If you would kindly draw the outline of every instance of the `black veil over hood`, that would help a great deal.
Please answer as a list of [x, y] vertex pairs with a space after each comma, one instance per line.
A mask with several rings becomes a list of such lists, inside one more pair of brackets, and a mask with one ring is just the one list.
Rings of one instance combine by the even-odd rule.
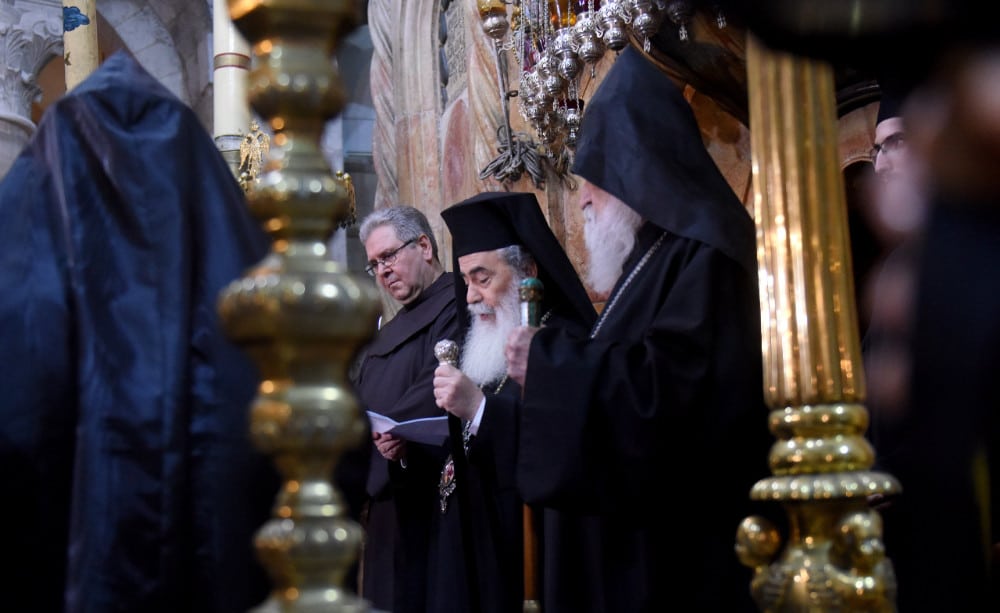
[[[458, 258], [463, 255], [520, 244], [533, 256], [538, 269], [537, 276], [543, 285], [543, 310], [554, 309], [564, 317], [578, 320], [583, 325], [589, 327], [596, 317], [596, 312], [575, 270], [544, 217], [534, 194], [514, 192], [484, 192], [458, 203], [442, 211], [441, 215], [451, 231], [453, 250], [453, 271], [459, 273]], [[465, 284], [456, 282], [457, 307], [463, 320], [467, 317]]]
[[712, 245], [750, 270], [756, 270], [754, 232], [746, 229], [754, 222], [706, 150], [693, 112], [676, 85], [660, 70], [632, 46], [623, 51], [598, 88], [584, 114], [572, 172], [621, 200], [645, 219], [667, 231]]

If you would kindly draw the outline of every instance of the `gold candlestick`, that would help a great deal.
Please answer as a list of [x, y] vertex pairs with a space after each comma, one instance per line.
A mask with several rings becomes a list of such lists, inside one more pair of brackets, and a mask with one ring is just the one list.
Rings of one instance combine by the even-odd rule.
[[285, 481], [276, 499], [273, 518], [256, 533], [256, 548], [273, 581], [273, 593], [263, 608], [287, 611], [369, 611], [369, 605], [342, 585], [347, 571], [357, 558], [363, 530], [347, 516], [346, 504], [330, 479], [342, 452], [361, 443], [368, 434], [346, 372], [359, 349], [374, 336], [381, 307], [376, 289], [367, 277], [352, 274], [328, 256], [326, 244], [336, 225], [350, 214], [347, 185], [333, 177], [319, 149], [323, 125], [343, 109], [343, 97], [331, 57], [341, 38], [361, 21], [359, 3], [334, 0], [228, 0], [228, 8], [236, 26], [252, 46], [256, 59], [248, 87], [250, 103], [275, 133], [261, 177], [248, 195], [250, 209], [274, 239], [272, 252], [264, 262], [225, 289], [220, 298], [220, 314], [230, 338], [244, 346], [259, 366], [262, 381], [251, 411], [251, 435], [258, 448], [272, 455]]
[[845, 194], [837, 157], [834, 79], [829, 65], [771, 51], [750, 36], [747, 50], [754, 198], [764, 348], [765, 394], [772, 411], [769, 426], [778, 439], [769, 456], [774, 476], [756, 483], [750, 497], [782, 503], [789, 517], [789, 535], [783, 552], [775, 558], [781, 544], [776, 529], [761, 517], [747, 518], [737, 532], [737, 550], [743, 562], [756, 570], [751, 591], [763, 611], [894, 611], [895, 583], [892, 565], [883, 551], [881, 517], [867, 503], [868, 495], [898, 493], [900, 484], [890, 475], [871, 471], [875, 452], [863, 436], [868, 420], [852, 280]]

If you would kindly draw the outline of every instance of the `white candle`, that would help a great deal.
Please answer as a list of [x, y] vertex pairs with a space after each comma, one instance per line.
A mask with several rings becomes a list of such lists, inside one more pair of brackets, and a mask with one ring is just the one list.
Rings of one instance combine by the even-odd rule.
[[250, 117], [247, 88], [250, 59], [249, 45], [235, 27], [230, 17], [226, 0], [213, 0], [213, 10], [214, 128], [213, 133], [215, 137], [224, 136], [243, 135], [249, 131]]

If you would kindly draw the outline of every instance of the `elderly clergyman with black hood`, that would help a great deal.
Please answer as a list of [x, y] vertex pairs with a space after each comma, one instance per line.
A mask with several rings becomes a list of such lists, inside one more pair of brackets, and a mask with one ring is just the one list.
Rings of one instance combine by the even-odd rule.
[[588, 281], [594, 291], [611, 293], [588, 339], [574, 339], [556, 329], [519, 327], [507, 338], [508, 375], [523, 386], [524, 404], [519, 423], [518, 487], [526, 501], [593, 516], [592, 532], [580, 535], [579, 554], [588, 556], [587, 573], [547, 583], [542, 611], [755, 611], [749, 592], [750, 575], [733, 554], [738, 522], [754, 512], [748, 494], [756, 481], [769, 475], [766, 463], [771, 442], [763, 396], [761, 340], [753, 222], [705, 149], [693, 113], [676, 85], [631, 46], [623, 52], [598, 88], [584, 116], [573, 172], [582, 179], [577, 198], [586, 218], [585, 238], [589, 254]]

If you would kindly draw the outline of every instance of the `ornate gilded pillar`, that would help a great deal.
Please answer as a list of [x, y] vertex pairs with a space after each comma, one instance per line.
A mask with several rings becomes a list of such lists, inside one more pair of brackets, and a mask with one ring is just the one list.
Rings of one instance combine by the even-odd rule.
[[251, 62], [249, 45], [235, 27], [230, 19], [226, 0], [213, 0], [213, 134], [216, 145], [229, 165], [235, 176], [239, 177], [240, 163], [240, 147], [243, 137], [251, 132], [249, 103], [247, 97], [247, 81]]
[[12, 4], [0, 3], [0, 59], [4, 68], [0, 75], [0, 179], [6, 173], [15, 159], [30, 139], [36, 128], [32, 118], [32, 102], [42, 94], [37, 82], [37, 75], [49, 61], [61, 55], [63, 27], [58, 3], [18, 1]]
[[230, 337], [247, 350], [259, 367], [262, 380], [251, 410], [251, 436], [257, 447], [273, 456], [284, 481], [273, 508], [273, 518], [258, 531], [255, 542], [258, 554], [271, 576], [273, 590], [263, 609], [289, 611], [358, 612], [370, 610], [368, 604], [342, 585], [347, 571], [358, 556], [363, 530], [348, 517], [345, 501], [330, 479], [342, 452], [363, 442], [369, 434], [348, 378], [348, 369], [360, 348], [373, 337], [380, 310], [376, 288], [366, 276], [348, 273], [345, 266], [329, 257], [327, 241], [335, 226], [349, 215], [350, 196], [345, 183], [335, 179], [321, 153], [320, 140], [325, 122], [343, 109], [344, 99], [332, 55], [343, 36], [360, 22], [360, 5], [349, 0], [228, 0], [231, 19], [252, 46], [255, 59], [248, 90], [251, 105], [275, 132], [260, 180], [248, 195], [251, 210], [274, 239], [272, 253], [263, 263], [221, 292], [219, 313]]
[[769, 458], [773, 476], [755, 484], [751, 498], [782, 503], [790, 524], [784, 549], [774, 526], [759, 517], [747, 518], [738, 530], [737, 549], [744, 563], [756, 570], [751, 589], [762, 611], [894, 611], [896, 585], [892, 565], [883, 550], [881, 516], [867, 504], [868, 495], [896, 493], [900, 485], [891, 475], [871, 471], [875, 451], [863, 436], [868, 422], [853, 283], [844, 186], [838, 163], [834, 80], [830, 65], [770, 50], [750, 36], [747, 50], [754, 208], [756, 222], [766, 400], [771, 409], [770, 426], [777, 439]]

